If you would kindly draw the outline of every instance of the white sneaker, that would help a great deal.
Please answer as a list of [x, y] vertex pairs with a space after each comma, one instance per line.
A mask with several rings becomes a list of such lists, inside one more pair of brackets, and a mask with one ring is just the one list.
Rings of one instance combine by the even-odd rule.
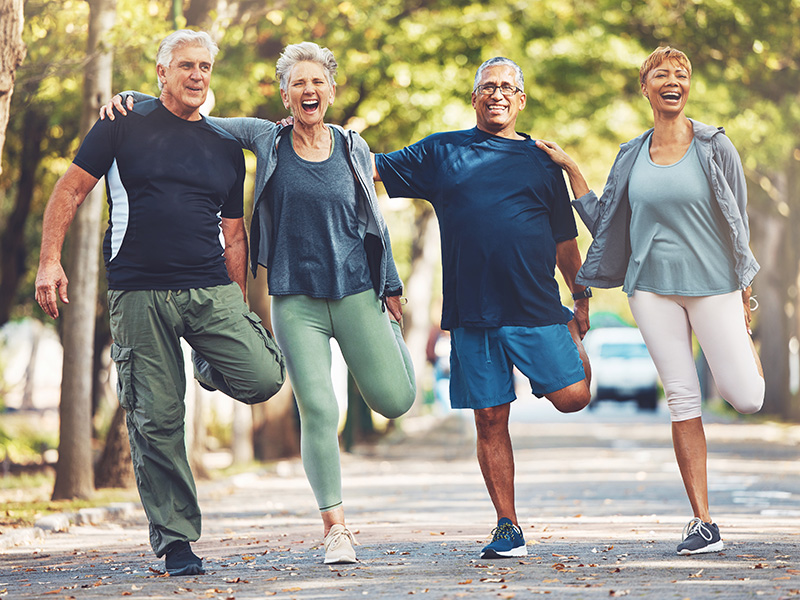
[[324, 540], [325, 554], [324, 564], [347, 563], [353, 563], [357, 562], [355, 551], [353, 546], [357, 543], [352, 533], [341, 524], [334, 524], [329, 531]]

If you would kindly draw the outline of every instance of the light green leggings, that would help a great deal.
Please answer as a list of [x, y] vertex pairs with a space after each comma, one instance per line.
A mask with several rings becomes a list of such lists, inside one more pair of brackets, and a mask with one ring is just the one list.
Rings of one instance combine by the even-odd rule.
[[339, 409], [332, 385], [330, 339], [335, 338], [363, 397], [370, 408], [387, 418], [398, 418], [410, 408], [415, 398], [416, 386], [413, 365], [399, 325], [381, 310], [381, 303], [372, 289], [339, 300], [317, 299], [302, 295], [274, 296], [272, 300], [272, 316], [276, 339], [285, 356], [288, 374], [298, 403], [301, 422], [301, 452], [305, 471], [321, 511], [329, 510], [342, 504], [341, 474], [338, 440]]

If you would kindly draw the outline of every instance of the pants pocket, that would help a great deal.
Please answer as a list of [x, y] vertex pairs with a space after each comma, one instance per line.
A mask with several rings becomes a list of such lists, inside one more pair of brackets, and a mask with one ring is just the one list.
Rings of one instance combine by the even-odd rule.
[[117, 390], [118, 400], [123, 409], [129, 412], [134, 410], [136, 404], [133, 383], [132, 369], [133, 357], [132, 348], [123, 347], [114, 342], [111, 347], [111, 358], [116, 363], [118, 377]]
[[250, 312], [243, 313], [245, 317], [262, 339], [265, 346], [275, 358], [280, 367], [280, 378], [278, 385], [282, 385], [285, 378], [285, 363], [283, 355], [272, 335], [262, 324], [261, 318], [255, 313], [250, 311]]

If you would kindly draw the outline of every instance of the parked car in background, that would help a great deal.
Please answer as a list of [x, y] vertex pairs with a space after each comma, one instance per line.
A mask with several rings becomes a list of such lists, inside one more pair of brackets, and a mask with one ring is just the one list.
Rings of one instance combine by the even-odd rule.
[[632, 327], [604, 327], [589, 330], [583, 342], [592, 366], [592, 399], [590, 408], [600, 401], [608, 400], [621, 401], [635, 400], [639, 409], [654, 411], [657, 407], [660, 390], [657, 372], [638, 328]]

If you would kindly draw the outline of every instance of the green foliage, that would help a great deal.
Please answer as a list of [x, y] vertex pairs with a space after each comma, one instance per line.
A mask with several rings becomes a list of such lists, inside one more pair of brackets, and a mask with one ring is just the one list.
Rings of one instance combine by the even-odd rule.
[[[41, 463], [43, 452], [57, 447], [57, 434], [40, 430], [31, 426], [20, 425], [10, 428], [4, 424], [0, 429], [0, 463], [7, 460], [15, 464]], [[9, 420], [7, 416], [3, 419], [7, 424]]]
[[[216, 96], [215, 115], [278, 119], [286, 115], [275, 79], [274, 65], [283, 46], [309, 39], [332, 49], [339, 63], [338, 92], [327, 120], [359, 129], [375, 151], [392, 151], [436, 131], [473, 127], [475, 121], [470, 99], [475, 68], [484, 60], [500, 54], [518, 61], [526, 74], [527, 107], [520, 115], [518, 130], [557, 141], [578, 159], [592, 187], [600, 189], [619, 145], [651, 125], [650, 107], [641, 96], [637, 79], [639, 63], [660, 43], [684, 49], [694, 64], [693, 91], [687, 113], [700, 120], [724, 126], [740, 152], [753, 187], [754, 207], [784, 214], [797, 209], [798, 194], [776, 194], [775, 185], [782, 172], [800, 159], [800, 35], [800, 6], [797, 0], [643, 0], [639, 2], [607, 0], [517, 0], [512, 2], [457, 0], [300, 0], [290, 3], [244, 1], [219, 5], [211, 11], [209, 29], [221, 45], [211, 84]], [[64, 171], [79, 145], [78, 126], [89, 4], [79, 0], [56, 2], [32, 0], [25, 4], [28, 56], [18, 74], [0, 189], [0, 219], [10, 211], [18, 178], [24, 116], [28, 110], [41, 110], [50, 118], [32, 216], [26, 226], [30, 271], [20, 291], [20, 312], [31, 311], [41, 212], [56, 178]], [[157, 93], [154, 59], [158, 42], [174, 28], [172, 1], [118, 0], [116, 25], [106, 43], [115, 49], [114, 88]], [[393, 232], [396, 243], [409, 245]]]

